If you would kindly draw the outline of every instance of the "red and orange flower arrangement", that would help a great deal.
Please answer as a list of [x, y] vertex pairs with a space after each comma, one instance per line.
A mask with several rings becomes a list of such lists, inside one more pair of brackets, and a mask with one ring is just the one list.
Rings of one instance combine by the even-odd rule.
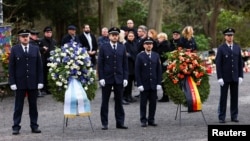
[[178, 49], [171, 52], [169, 52], [164, 55], [167, 59], [166, 64], [166, 71], [163, 75], [163, 80], [164, 84], [167, 94], [174, 103], [186, 105], [186, 104], [185, 96], [180, 86], [185, 77], [190, 76], [191, 76], [196, 84], [198, 90], [201, 98], [202, 103], [203, 102], [208, 98], [210, 86], [209, 83], [209, 77], [206, 71], [206, 69], [202, 60], [199, 56], [198, 53], [192, 52], [190, 50], [182, 49], [180, 46]]

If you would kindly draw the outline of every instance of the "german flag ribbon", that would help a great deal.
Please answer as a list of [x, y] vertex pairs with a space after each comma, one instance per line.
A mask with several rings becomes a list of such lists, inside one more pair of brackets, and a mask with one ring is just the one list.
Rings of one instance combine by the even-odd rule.
[[183, 86], [183, 90], [186, 98], [188, 110], [188, 112], [194, 112], [201, 111], [202, 109], [202, 105], [198, 89], [197, 88], [196, 84], [191, 76], [187, 76], [184, 81], [185, 81]]

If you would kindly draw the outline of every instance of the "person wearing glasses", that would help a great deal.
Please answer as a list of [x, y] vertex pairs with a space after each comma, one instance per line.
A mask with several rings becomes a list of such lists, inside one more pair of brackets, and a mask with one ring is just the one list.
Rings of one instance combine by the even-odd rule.
[[223, 32], [225, 41], [222, 45], [221, 44], [218, 48], [216, 56], [216, 66], [217, 76], [218, 82], [220, 86], [220, 94], [218, 110], [218, 115], [219, 123], [225, 123], [226, 121], [227, 98], [228, 94], [228, 89], [230, 89], [230, 111], [231, 121], [234, 122], [239, 122], [238, 117], [238, 98], [239, 84], [241, 84], [243, 80], [243, 62], [241, 54], [241, 47], [237, 44], [234, 41], [234, 36], [235, 30], [232, 28], [228, 28]]
[[24, 99], [27, 93], [28, 94], [27, 98], [28, 98], [29, 107], [30, 127], [32, 133], [41, 133], [41, 131], [38, 124], [37, 125], [38, 117], [37, 100], [38, 90], [43, 89], [43, 74], [42, 61], [40, 52], [39, 47], [32, 44], [29, 44], [30, 38], [29, 39], [30, 34], [30, 30], [23, 29], [18, 32], [18, 38], [20, 43], [16, 45], [11, 48], [11, 52], [9, 60], [9, 83], [10, 87], [15, 93], [14, 113], [13, 117], [14, 123], [12, 127], [12, 135], [18, 135], [21, 128], [21, 124], [20, 126], [22, 116], [24, 103]]

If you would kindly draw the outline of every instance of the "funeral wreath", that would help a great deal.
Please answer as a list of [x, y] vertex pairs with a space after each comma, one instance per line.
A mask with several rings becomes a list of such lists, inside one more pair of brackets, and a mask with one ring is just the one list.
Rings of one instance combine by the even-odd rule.
[[75, 42], [70, 42], [61, 47], [56, 47], [56, 49], [50, 52], [50, 55], [49, 62], [47, 65], [49, 68], [49, 75], [48, 79], [50, 80], [49, 82], [50, 90], [52, 91], [53, 97], [57, 100], [61, 102], [64, 102], [64, 96], [65, 92], [68, 87], [69, 81], [72, 77], [78, 80], [82, 85], [87, 94], [87, 96], [90, 101], [94, 99], [95, 97], [95, 93], [97, 88], [96, 77], [96, 72], [91, 66], [91, 61], [86, 49]]
[[181, 87], [182, 82], [186, 76], [191, 76], [196, 84], [201, 100], [202, 103], [207, 100], [210, 90], [209, 80], [209, 76], [206, 71], [206, 69], [201, 58], [200, 58], [198, 54], [189, 50], [183, 49], [180, 46], [178, 49], [171, 52], [168, 52], [163, 56], [167, 58], [166, 65], [166, 70], [163, 74], [163, 81], [165, 89], [167, 94], [170, 98], [175, 104], [181, 104], [185, 106], [187, 104], [185, 96], [183, 91]]

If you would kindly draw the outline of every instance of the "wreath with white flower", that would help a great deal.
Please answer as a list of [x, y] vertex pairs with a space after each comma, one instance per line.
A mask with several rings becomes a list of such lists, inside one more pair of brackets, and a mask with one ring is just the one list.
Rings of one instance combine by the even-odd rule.
[[164, 55], [167, 59], [166, 65], [167, 64], [166, 72], [163, 73], [163, 81], [166, 92], [170, 99], [176, 104], [182, 104], [187, 107], [187, 102], [185, 96], [185, 95], [181, 88], [181, 85], [183, 81], [186, 76], [191, 76], [196, 84], [198, 89], [201, 100], [202, 103], [207, 100], [209, 93], [210, 93], [209, 76], [206, 71], [206, 69], [202, 60], [197, 54], [188, 50], [182, 49], [180, 46], [178, 49], [171, 52], [168, 52]]
[[97, 89], [96, 75], [96, 71], [91, 67], [91, 61], [86, 49], [75, 42], [70, 42], [61, 47], [56, 47], [56, 49], [50, 52], [49, 62], [47, 65], [49, 68], [49, 78], [48, 76], [50, 89], [52, 91], [53, 97], [57, 100], [61, 102], [64, 102], [64, 95], [69, 83], [70, 78], [76, 78], [82, 85], [87, 94], [87, 96], [89, 100], [93, 100], [95, 97], [95, 93]]

